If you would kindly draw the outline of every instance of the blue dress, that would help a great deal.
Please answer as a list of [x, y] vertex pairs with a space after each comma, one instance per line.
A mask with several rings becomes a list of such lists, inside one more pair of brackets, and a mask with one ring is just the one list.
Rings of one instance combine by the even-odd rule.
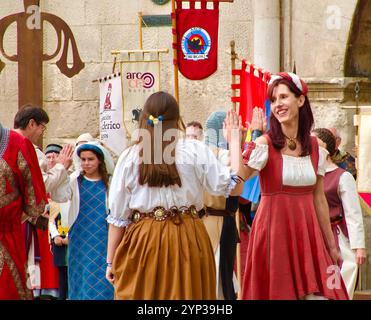
[[83, 178], [79, 181], [80, 203], [80, 210], [77, 218], [69, 232], [68, 261], [68, 283], [69, 291], [68, 295], [70, 300], [112, 300], [114, 296], [114, 291], [113, 287], [105, 278], [108, 231], [108, 226], [106, 220], [106, 188], [102, 180], [96, 181], [91, 181]]

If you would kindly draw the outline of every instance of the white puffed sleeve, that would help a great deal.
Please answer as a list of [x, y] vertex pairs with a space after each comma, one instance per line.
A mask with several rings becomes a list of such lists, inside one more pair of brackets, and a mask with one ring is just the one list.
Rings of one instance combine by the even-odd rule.
[[243, 158], [246, 165], [251, 168], [260, 171], [266, 166], [269, 154], [268, 149], [269, 151], [269, 149], [268, 145], [264, 144], [255, 144], [255, 142], [250, 142], [248, 145], [247, 149], [243, 152]]
[[137, 172], [133, 168], [133, 160], [130, 156], [130, 152], [132, 148], [127, 148], [121, 155], [118, 161], [114, 171], [110, 186], [108, 203], [109, 209], [109, 213], [107, 218], [107, 222], [114, 225], [118, 227], [124, 227], [128, 226], [132, 221], [129, 219], [131, 212], [129, 208], [129, 202], [131, 197], [131, 193], [129, 183], [134, 180], [134, 176], [137, 176]]
[[327, 162], [328, 151], [324, 148], [320, 146], [319, 147], [319, 155], [318, 166], [317, 175], [319, 175], [324, 176], [326, 172]]
[[192, 153], [194, 169], [201, 184], [210, 195], [221, 196], [228, 197], [238, 182], [238, 176], [231, 171], [230, 167], [223, 165], [216, 157], [209, 147], [202, 142], [194, 140], [186, 143], [188, 153]]
[[344, 210], [345, 218], [349, 236], [349, 241], [352, 249], [365, 248], [365, 237], [363, 220], [362, 211], [360, 206], [359, 197], [357, 190], [356, 183], [352, 175], [348, 172], [344, 172], [341, 176], [339, 182], [339, 192]]

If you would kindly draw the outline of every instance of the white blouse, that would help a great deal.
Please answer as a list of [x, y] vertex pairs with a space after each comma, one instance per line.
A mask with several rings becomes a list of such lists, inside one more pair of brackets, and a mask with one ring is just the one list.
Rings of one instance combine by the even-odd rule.
[[[328, 153], [326, 149], [319, 147], [319, 157], [317, 174], [315, 173], [310, 156], [300, 157], [291, 156], [282, 154], [283, 164], [282, 177], [283, 185], [290, 186], [310, 186], [316, 184], [316, 175], [324, 176], [326, 168], [326, 160]], [[264, 144], [256, 144], [256, 148], [252, 151], [247, 165], [256, 170], [261, 171], [266, 165], [269, 156], [268, 145]]]
[[139, 145], [132, 146], [125, 150], [121, 155], [116, 166], [112, 179], [109, 192], [109, 206], [110, 212], [107, 219], [108, 223], [112, 224], [118, 227], [124, 227], [130, 224], [131, 211], [135, 209], [141, 212], [150, 212], [157, 206], [162, 206], [166, 208], [195, 205], [197, 210], [201, 210], [204, 204], [203, 197], [204, 188], [211, 195], [228, 197], [232, 189], [235, 187], [236, 183], [230, 168], [221, 164], [209, 148], [202, 142], [195, 140], [178, 140], [176, 147], [176, 165], [183, 186], [174, 185], [167, 187], [150, 187], [138, 184], [139, 174]]
[[[353, 177], [349, 172], [345, 171], [340, 177], [338, 191], [338, 193], [342, 201], [345, 217], [349, 238], [349, 242], [351, 249], [365, 248], [365, 237], [363, 219], [362, 211], [360, 206], [359, 197], [357, 190], [356, 182]], [[325, 171], [330, 172], [337, 168], [330, 168]]]

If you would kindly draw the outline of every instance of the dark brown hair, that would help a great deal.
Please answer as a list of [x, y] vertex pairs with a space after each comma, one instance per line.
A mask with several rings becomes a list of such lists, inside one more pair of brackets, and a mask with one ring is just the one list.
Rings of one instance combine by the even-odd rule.
[[26, 106], [22, 106], [20, 110], [16, 113], [14, 120], [14, 129], [20, 129], [25, 130], [30, 120], [32, 119], [39, 125], [43, 123], [47, 124], [49, 122], [49, 118], [47, 114], [41, 107], [30, 105], [24, 105]]
[[196, 121], [192, 121], [188, 123], [187, 124], [186, 126], [187, 128], [192, 126], [194, 127], [197, 127], [202, 130], [203, 130], [203, 128], [200, 122]]
[[[104, 160], [104, 156], [94, 150], [88, 149], [90, 150], [85, 150], [81, 151], [81, 153], [85, 151], [90, 151], [95, 154], [99, 161], [98, 170], [100, 176], [105, 186], [107, 191], [108, 191], [109, 176]], [[81, 178], [86, 174], [84, 173], [86, 172], [82, 171], [79, 177], [80, 182], [81, 182]]]
[[[299, 117], [298, 134], [297, 138], [301, 144], [302, 150], [301, 156], [310, 155], [312, 151], [311, 144], [310, 133], [313, 126], [314, 122], [313, 114], [310, 105], [310, 103], [307, 96], [305, 96], [305, 101], [303, 106], [299, 108]], [[280, 122], [277, 120], [273, 114], [271, 114], [270, 119], [270, 129], [268, 133], [272, 141], [274, 147], [280, 150], [284, 147], [286, 142], [284, 134], [283, 134]], [[298, 98], [302, 95], [301, 91], [294, 85], [294, 83], [286, 79], [277, 79], [269, 86], [268, 90], [267, 95], [270, 101], [272, 101], [274, 88], [281, 84], [286, 85], [293, 94]]]
[[333, 157], [336, 151], [336, 138], [331, 131], [325, 128], [317, 128], [313, 130], [313, 133], [321, 140], [325, 143], [326, 143], [326, 148], [329, 153], [329, 157]]
[[[144, 106], [139, 119], [139, 128], [147, 130], [150, 134], [151, 140], [151, 146], [150, 163], [146, 163], [142, 162], [139, 166], [139, 184], [142, 185], [147, 184], [151, 187], [167, 187], [171, 185], [177, 185], [181, 187], [182, 183], [175, 163], [169, 164], [165, 163], [163, 156], [165, 148], [170, 144], [174, 143], [177, 137], [172, 137], [172, 140], [168, 141], [162, 139], [162, 145], [161, 164], [154, 163], [154, 151], [155, 147], [154, 138], [154, 130], [160, 124], [154, 124], [148, 121], [150, 116], [157, 118], [161, 117], [162, 121], [161, 122], [162, 127], [161, 138], [168, 129], [178, 129], [184, 131], [185, 127], [183, 122], [180, 117], [179, 105], [173, 96], [165, 92], [160, 91], [151, 95], [147, 100]], [[175, 148], [171, 152], [171, 156], [175, 158]], [[140, 155], [143, 156], [143, 147], [140, 152]], [[141, 137], [138, 142], [138, 143], [142, 141]]]

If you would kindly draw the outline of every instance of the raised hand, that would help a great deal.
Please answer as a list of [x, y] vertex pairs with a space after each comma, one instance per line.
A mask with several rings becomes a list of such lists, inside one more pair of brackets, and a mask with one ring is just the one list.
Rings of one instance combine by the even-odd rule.
[[59, 163], [60, 163], [64, 166], [66, 170], [72, 165], [72, 161], [73, 149], [72, 145], [68, 144], [64, 146], [59, 154], [56, 162]]
[[258, 130], [265, 133], [267, 125], [267, 120], [264, 114], [262, 109], [257, 107], [254, 107], [253, 112], [251, 123], [247, 121], [246, 120], [246, 124], [251, 131], [256, 130]]
[[240, 116], [238, 116], [236, 112], [232, 110], [229, 110], [223, 123], [223, 133], [224, 137], [229, 144], [230, 144], [232, 140], [236, 139], [240, 142], [242, 138], [242, 134], [244, 129], [242, 124], [242, 120]]

